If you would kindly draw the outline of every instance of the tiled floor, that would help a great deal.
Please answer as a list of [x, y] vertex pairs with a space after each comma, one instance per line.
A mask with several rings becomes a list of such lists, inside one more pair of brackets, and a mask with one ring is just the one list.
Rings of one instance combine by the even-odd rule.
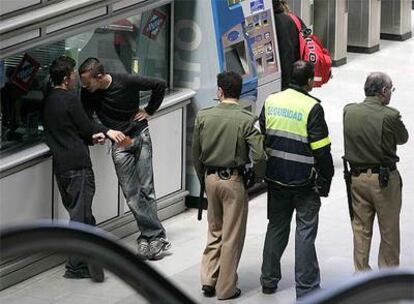
[[[345, 103], [361, 101], [364, 97], [363, 84], [368, 73], [372, 71], [384, 71], [390, 75], [397, 90], [393, 93], [391, 105], [399, 109], [412, 138], [414, 134], [413, 82], [414, 76], [414, 38], [404, 42], [381, 41], [381, 51], [370, 55], [348, 53], [348, 64], [333, 70], [334, 78], [323, 88], [315, 90], [313, 94], [322, 100], [329, 128], [336, 171], [329, 198], [323, 200], [320, 215], [320, 222], [317, 247], [321, 270], [322, 286], [328, 288], [351, 278], [353, 274], [352, 257], [352, 233], [347, 211], [346, 194], [342, 174], [342, 165], [340, 157], [343, 153], [342, 120], [342, 110]], [[133, 290], [111, 274], [107, 274], [106, 281], [102, 284], [94, 284], [88, 280], [74, 281], [61, 278], [63, 268], [59, 267], [46, 272], [0, 293], [0, 303], [36, 304], [41, 303], [141, 303]], [[292, 303], [294, 299], [294, 266], [293, 233], [282, 261], [283, 278], [280, 283], [278, 292], [273, 295], [262, 295], [259, 282], [262, 250], [266, 228], [266, 195], [262, 195], [250, 201], [250, 206], [246, 242], [239, 269], [239, 286], [242, 290], [242, 296], [238, 299], [226, 303]], [[190, 210], [164, 222], [169, 237], [172, 242], [172, 254], [159, 261], [149, 263], [169, 278], [199, 303], [216, 303], [215, 298], [207, 299], [201, 295], [199, 283], [199, 271], [201, 254], [206, 240], [206, 221], [197, 222], [195, 210]], [[399, 168], [404, 180], [402, 213], [401, 220], [401, 266], [414, 268], [414, 169], [414, 144], [411, 138], [407, 144], [399, 148], [400, 161]], [[378, 228], [376, 226], [372, 246], [371, 259], [372, 267], [376, 265], [379, 242]], [[124, 240], [133, 249], [135, 236], [131, 236]]]

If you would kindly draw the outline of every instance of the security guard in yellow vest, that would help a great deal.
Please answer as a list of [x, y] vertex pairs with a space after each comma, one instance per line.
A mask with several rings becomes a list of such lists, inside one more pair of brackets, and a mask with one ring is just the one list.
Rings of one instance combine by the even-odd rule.
[[331, 181], [334, 173], [333, 163], [330, 151], [330, 141], [322, 107], [317, 99], [307, 93], [313, 88], [314, 67], [310, 62], [298, 61], [294, 63], [290, 88], [281, 92], [269, 96], [266, 101], [260, 117], [260, 127], [265, 136], [265, 146], [268, 157], [266, 172], [266, 179], [268, 183], [268, 225], [264, 247], [261, 281], [263, 293], [268, 294], [274, 293], [281, 278], [280, 260], [288, 242], [290, 230], [290, 225], [293, 213], [296, 209], [295, 265], [296, 294], [298, 298], [320, 287], [320, 275], [315, 246], [318, 224], [318, 216], [320, 205], [320, 196], [328, 196]]
[[401, 178], [395, 164], [400, 160], [396, 153], [396, 145], [402, 145], [408, 141], [408, 132], [403, 123], [399, 112], [395, 109], [388, 106], [394, 88], [389, 76], [380, 72], [374, 72], [367, 77], [364, 87], [366, 97], [364, 102], [348, 104], [344, 109], [344, 133], [345, 157], [350, 164], [352, 173], [351, 184], [353, 217], [352, 224], [354, 239], [354, 266], [356, 271], [370, 270], [369, 257], [371, 244], [373, 221], [377, 214], [381, 238], [378, 260], [378, 267], [394, 267], [399, 265], [400, 243], [400, 215], [402, 199], [401, 195], [402, 185]]
[[218, 75], [217, 79], [219, 104], [214, 107], [202, 110], [197, 114], [193, 135], [193, 158], [196, 171], [201, 181], [205, 180], [205, 186], [208, 202], [208, 242], [203, 254], [201, 266], [201, 277], [202, 289], [205, 296], [210, 297], [217, 293], [217, 298], [222, 300], [236, 298], [240, 295], [241, 291], [237, 287], [237, 269], [244, 243], [248, 208], [247, 194], [243, 179], [243, 173], [244, 165], [250, 162], [249, 157], [250, 151], [253, 163], [257, 163], [264, 158], [263, 137], [254, 126], [258, 119], [253, 114], [241, 108], [238, 102], [242, 87], [242, 79], [240, 75], [234, 72], [223, 72]]

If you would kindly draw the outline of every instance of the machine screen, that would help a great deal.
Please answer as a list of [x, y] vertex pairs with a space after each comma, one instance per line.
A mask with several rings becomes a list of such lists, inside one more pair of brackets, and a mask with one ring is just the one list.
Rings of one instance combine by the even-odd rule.
[[237, 43], [230, 46], [225, 49], [225, 57], [226, 67], [228, 71], [232, 71], [236, 72], [242, 76], [249, 74], [249, 68], [247, 60], [246, 50], [244, 41], [241, 41]]
[[245, 0], [227, 0], [228, 4], [228, 6], [232, 6], [240, 2], [242, 2]]

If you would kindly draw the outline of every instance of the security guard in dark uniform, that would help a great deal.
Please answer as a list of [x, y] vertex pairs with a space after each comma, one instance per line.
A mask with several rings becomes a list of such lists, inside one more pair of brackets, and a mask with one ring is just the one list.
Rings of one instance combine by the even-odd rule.
[[377, 213], [381, 239], [378, 261], [378, 267], [399, 266], [400, 245], [399, 220], [401, 208], [401, 196], [402, 184], [400, 175], [396, 167], [399, 158], [396, 154], [396, 145], [402, 145], [408, 141], [408, 133], [401, 119], [400, 113], [395, 109], [388, 107], [394, 89], [390, 77], [383, 73], [377, 72], [369, 75], [366, 80], [364, 88], [366, 97], [364, 102], [345, 105], [343, 119], [344, 129], [345, 158], [350, 163], [352, 176], [351, 183], [353, 217], [352, 224], [354, 239], [354, 266], [356, 271], [370, 270], [369, 257], [371, 242], [373, 221]]
[[232, 72], [222, 72], [217, 77], [219, 104], [214, 107], [202, 110], [198, 114], [196, 118], [193, 136], [193, 157], [195, 168], [200, 179], [205, 185], [208, 202], [208, 242], [203, 254], [201, 269], [201, 277], [202, 289], [205, 296], [213, 296], [217, 293], [217, 299], [229, 299], [238, 297], [241, 292], [237, 287], [237, 269], [244, 243], [248, 208], [248, 199], [243, 177], [244, 165], [250, 162], [249, 157], [250, 152], [254, 164], [264, 159], [263, 140], [259, 130], [254, 127], [257, 117], [242, 108], [238, 103], [242, 87], [242, 79], [239, 74]]
[[317, 99], [307, 93], [313, 88], [314, 67], [310, 62], [298, 61], [293, 64], [292, 81], [289, 89], [269, 96], [266, 101], [260, 119], [260, 126], [265, 136], [265, 145], [268, 158], [266, 172], [266, 179], [268, 183], [268, 225], [264, 247], [261, 281], [263, 293], [268, 294], [274, 293], [281, 278], [280, 260], [288, 242], [290, 230], [290, 225], [293, 213], [296, 209], [295, 264], [296, 296], [300, 297], [311, 291], [320, 288], [320, 275], [315, 246], [318, 224], [318, 216], [320, 205], [320, 196], [328, 196], [331, 181], [334, 173], [333, 163], [330, 151], [330, 141], [322, 107]]

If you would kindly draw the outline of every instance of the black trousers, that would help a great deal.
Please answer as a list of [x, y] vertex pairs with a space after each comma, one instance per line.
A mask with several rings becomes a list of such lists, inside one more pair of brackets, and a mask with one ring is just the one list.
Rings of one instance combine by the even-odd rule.
[[[70, 216], [70, 220], [95, 226], [96, 222], [92, 212], [92, 203], [95, 192], [95, 181], [94, 174], [91, 168], [85, 168], [77, 170], [69, 170], [59, 174], [55, 174], [57, 183], [63, 204]], [[66, 264], [66, 269], [77, 274], [80, 274], [84, 272], [88, 272], [87, 264], [77, 257], [70, 257]]]
[[280, 261], [283, 253], [288, 243], [290, 231], [290, 226], [293, 213], [296, 209], [295, 259], [295, 268], [296, 296], [300, 297], [308, 293], [313, 290], [320, 288], [320, 272], [315, 247], [315, 242], [318, 226], [318, 217], [320, 206], [320, 199], [319, 195], [312, 187], [290, 188], [276, 186], [269, 183], [268, 190], [268, 217], [269, 221], [264, 245], [261, 284], [266, 287], [275, 288], [282, 277]]

